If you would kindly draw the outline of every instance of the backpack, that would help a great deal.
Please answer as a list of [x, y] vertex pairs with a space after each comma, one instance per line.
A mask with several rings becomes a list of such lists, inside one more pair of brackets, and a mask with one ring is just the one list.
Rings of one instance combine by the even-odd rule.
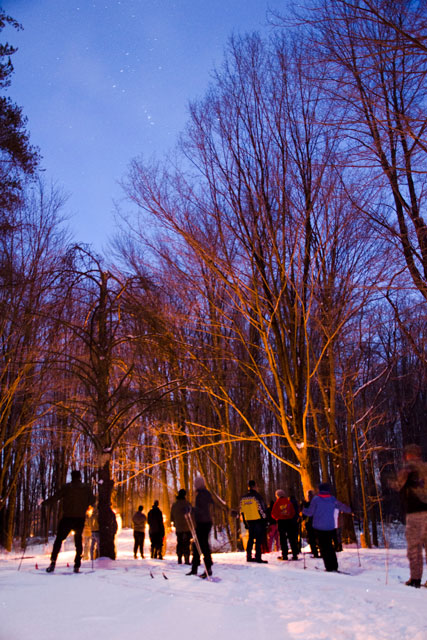
[[296, 512], [293, 504], [289, 497], [281, 497], [278, 502], [274, 505], [272, 514], [275, 520], [285, 520], [294, 518]]
[[290, 499], [291, 498], [285, 498], [284, 504], [280, 504], [280, 508], [281, 516], [282, 519], [292, 519], [295, 515], [295, 509], [293, 504]]

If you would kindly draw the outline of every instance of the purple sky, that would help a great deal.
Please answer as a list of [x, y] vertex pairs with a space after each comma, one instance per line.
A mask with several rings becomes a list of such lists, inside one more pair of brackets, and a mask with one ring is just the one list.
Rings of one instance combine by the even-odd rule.
[[77, 241], [90, 243], [99, 251], [113, 231], [113, 201], [123, 201], [123, 193], [117, 182], [124, 176], [129, 160], [138, 155], [161, 157], [175, 142], [186, 121], [188, 101], [205, 93], [213, 66], [221, 61], [225, 45], [231, 33], [269, 29], [267, 22], [267, 9], [285, 10], [285, 0], [82, 0], [2, 0], [2, 8], [25, 27], [20, 33], [8, 28], [1, 34], [20, 49], [13, 57], [15, 71], [9, 93], [28, 118], [32, 143], [40, 148], [46, 177], [64, 188], [69, 195], [67, 211], [73, 215], [70, 224]]

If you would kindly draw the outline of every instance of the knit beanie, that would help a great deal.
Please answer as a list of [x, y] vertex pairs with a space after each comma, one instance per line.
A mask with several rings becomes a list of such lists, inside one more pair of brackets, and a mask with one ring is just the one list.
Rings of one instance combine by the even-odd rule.
[[286, 497], [286, 495], [284, 491], [280, 489], [279, 489], [275, 491], [276, 498], [285, 497]]
[[331, 485], [328, 483], [320, 483], [319, 486], [319, 492], [326, 493], [331, 493], [332, 489], [331, 490]]

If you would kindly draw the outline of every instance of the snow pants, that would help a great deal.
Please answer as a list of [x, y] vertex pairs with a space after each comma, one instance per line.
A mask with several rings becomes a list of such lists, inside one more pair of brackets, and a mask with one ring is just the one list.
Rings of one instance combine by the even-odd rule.
[[409, 561], [410, 571], [410, 578], [418, 580], [422, 579], [423, 567], [423, 546], [427, 557], [427, 510], [419, 512], [409, 513], [406, 516], [406, 525], [405, 534], [407, 542], [407, 556]]
[[280, 542], [282, 553], [283, 560], [288, 558], [288, 541], [291, 548], [293, 558], [297, 559], [299, 550], [298, 545], [298, 523], [293, 520], [288, 520], [282, 519], [278, 521], [278, 527], [280, 539]]
[[139, 550], [140, 550], [140, 554], [143, 559], [144, 555], [144, 548], [145, 532], [141, 531], [134, 531], [134, 555], [136, 558], [138, 551]]
[[320, 551], [324, 564], [326, 571], [338, 571], [338, 563], [336, 554], [333, 543], [334, 530], [324, 531], [325, 530], [314, 529], [315, 534], [319, 545]]
[[182, 557], [184, 557], [185, 564], [189, 564], [191, 533], [192, 532], [188, 531], [176, 532], [177, 542], [176, 551], [178, 558], [178, 562], [182, 564]]
[[262, 551], [262, 543], [265, 537], [265, 521], [261, 519], [256, 520], [248, 520], [247, 522], [249, 535], [247, 545], [246, 552], [247, 556], [247, 560], [250, 561], [252, 554], [252, 548], [255, 541], [255, 560], [260, 562]]
[[57, 535], [53, 547], [51, 555], [51, 562], [56, 563], [57, 557], [60, 551], [62, 543], [67, 537], [71, 531], [74, 531], [74, 540], [76, 551], [74, 566], [78, 569], [81, 565], [81, 560], [83, 549], [82, 535], [85, 522], [85, 518], [68, 517], [64, 517], [59, 521]]
[[[213, 565], [209, 541], [209, 535], [213, 524], [209, 522], [203, 522], [196, 524], [196, 533], [207, 570], [209, 571]], [[193, 553], [192, 560], [192, 571], [197, 572], [197, 569], [200, 564], [200, 554], [194, 541], [193, 540], [192, 553]]]
[[307, 540], [311, 550], [312, 555], [317, 558], [319, 556], [317, 539], [311, 522], [312, 518], [309, 518], [306, 524]]
[[157, 558], [162, 559], [163, 534], [161, 532], [149, 533], [151, 544], [151, 558]]

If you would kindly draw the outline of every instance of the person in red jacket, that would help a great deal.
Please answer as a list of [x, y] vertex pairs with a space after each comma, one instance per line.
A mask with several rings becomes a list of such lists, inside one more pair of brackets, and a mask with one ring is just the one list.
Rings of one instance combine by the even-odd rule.
[[298, 560], [298, 514], [293, 500], [286, 495], [284, 491], [279, 489], [275, 492], [276, 500], [273, 506], [271, 514], [272, 518], [277, 521], [280, 539], [280, 543], [282, 551], [282, 560], [288, 560], [288, 540], [290, 545], [292, 553], [292, 560]]

